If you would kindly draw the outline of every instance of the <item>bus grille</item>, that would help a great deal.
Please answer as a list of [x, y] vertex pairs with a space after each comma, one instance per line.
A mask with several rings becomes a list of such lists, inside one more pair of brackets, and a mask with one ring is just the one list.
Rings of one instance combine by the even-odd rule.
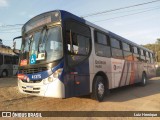
[[40, 80], [33, 80], [35, 81], [31, 80], [29, 81], [25, 80], [22, 80], [23, 82], [28, 83], [39, 83], [43, 80], [42, 79]]
[[48, 70], [47, 67], [41, 67], [37, 68], [32, 68], [24, 69], [20, 69], [20, 73], [27, 74], [31, 74], [40, 72]]
[[39, 91], [33, 91], [23, 90], [24, 92], [31, 93], [37, 93], [37, 94], [41, 92]]

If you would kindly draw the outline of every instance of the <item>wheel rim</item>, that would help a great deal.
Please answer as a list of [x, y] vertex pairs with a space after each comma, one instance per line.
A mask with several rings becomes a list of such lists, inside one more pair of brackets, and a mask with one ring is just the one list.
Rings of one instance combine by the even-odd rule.
[[98, 85], [98, 93], [100, 97], [102, 97], [104, 93], [104, 85], [101, 81]]
[[146, 78], [144, 76], [143, 81], [145, 85], [146, 82]]
[[3, 72], [2, 75], [4, 77], [6, 77], [7, 74], [5, 73], [7, 72]]

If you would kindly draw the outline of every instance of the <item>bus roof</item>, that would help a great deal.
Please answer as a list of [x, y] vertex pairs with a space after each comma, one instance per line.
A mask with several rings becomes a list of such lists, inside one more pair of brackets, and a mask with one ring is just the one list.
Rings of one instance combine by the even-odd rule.
[[66, 12], [68, 11], [58, 10], [61, 12], [62, 18], [72, 18], [78, 21], [86, 24], [92, 27], [104, 32], [113, 37], [118, 39], [119, 40], [123, 41], [136, 47], [140, 48], [149, 52], [153, 52], [152, 53], [154, 52], [146, 48], [135, 43], [131, 41], [116, 34], [103, 28], [92, 23], [82, 18], [72, 14], [73, 13]]
[[[131, 41], [116, 34], [103, 28], [88, 21], [69, 12], [62, 10], [53, 10], [55, 11], [51, 11], [43, 13], [34, 17], [34, 18], [41, 15], [51, 12], [56, 12], [56, 11], [60, 13], [61, 15], [61, 19], [64, 20], [69, 19], [73, 19], [77, 21], [85, 24], [90, 26], [91, 27], [96, 28], [96, 29], [104, 32], [108, 34], [108, 35], [118, 39], [119, 40], [125, 42], [134, 46], [140, 48], [149, 52], [153, 53], [154, 52], [146, 48]], [[31, 22], [29, 21], [33, 19], [33, 18], [29, 20], [24, 26], [29, 22]]]

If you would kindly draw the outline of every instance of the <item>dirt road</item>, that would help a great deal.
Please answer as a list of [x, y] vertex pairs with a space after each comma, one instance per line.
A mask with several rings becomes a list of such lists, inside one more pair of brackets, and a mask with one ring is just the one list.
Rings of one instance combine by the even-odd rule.
[[30, 95], [20, 94], [18, 91], [16, 84], [16, 79], [14, 78], [10, 79], [3, 80], [5, 79], [0, 79], [0, 83], [4, 82], [0, 86], [0, 110], [5, 110], [5, 111], [9, 110], [28, 111], [59, 111], [160, 111], [160, 78], [155, 78], [149, 81], [147, 86], [143, 87], [138, 86], [136, 85], [124, 87], [112, 90], [110, 94], [109, 95], [105, 97], [104, 102], [99, 103], [99, 102], [92, 100], [89, 96], [77, 97], [70, 98], [64, 99], [59, 99], [40, 97]]
[[5, 87], [12, 87], [17, 86], [17, 81], [16, 77], [10, 77], [6, 78], [0, 78], [0, 88]]

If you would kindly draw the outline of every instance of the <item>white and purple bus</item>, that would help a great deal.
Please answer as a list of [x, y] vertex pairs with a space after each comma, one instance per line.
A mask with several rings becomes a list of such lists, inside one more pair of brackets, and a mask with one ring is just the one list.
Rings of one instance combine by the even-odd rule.
[[20, 61], [18, 71], [18, 86], [21, 93], [31, 94], [41, 96], [51, 97], [58, 98], [65, 98], [84, 95], [91, 94], [92, 98], [99, 101], [102, 101], [105, 95], [105, 93], [111, 89], [133, 84], [135, 83], [139, 83], [143, 86], [146, 86], [147, 80], [156, 75], [154, 60], [154, 55], [152, 51], [141, 46], [100, 27], [89, 22], [68, 12], [60, 10], [56, 10], [41, 14], [35, 17], [30, 20], [23, 26], [22, 31], [22, 42], [20, 56]]

